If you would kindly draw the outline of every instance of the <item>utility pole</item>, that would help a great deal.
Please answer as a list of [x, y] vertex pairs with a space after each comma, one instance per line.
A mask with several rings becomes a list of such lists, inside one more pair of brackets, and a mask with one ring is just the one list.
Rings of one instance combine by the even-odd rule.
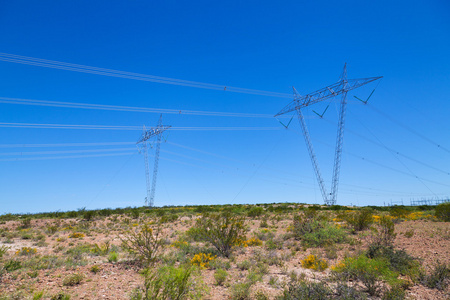
[[[345, 63], [342, 74], [338, 82], [306, 95], [302, 96], [293, 87], [294, 100], [274, 116], [276, 117], [294, 111], [296, 111], [308, 151], [323, 198], [326, 205], [336, 205], [337, 197], [341, 158], [345, 120], [345, 116], [347, 101], [346, 97], [348, 92], [364, 85], [382, 78], [382, 76], [356, 79], [347, 79], [347, 68]], [[331, 192], [327, 193], [321, 174], [315, 153], [307, 127], [301, 109], [331, 98], [341, 95], [341, 99], [339, 113], [334, 162]]]
[[[147, 196], [145, 199], [145, 205], [151, 208], [154, 204], [154, 200], [155, 194], [156, 184], [158, 169], [160, 148], [162, 133], [171, 127], [167, 125], [162, 125], [162, 114], [160, 117], [157, 126], [147, 130], [146, 129], [144, 124], [143, 128], [143, 132], [140, 138], [136, 144], [142, 144], [143, 151], [145, 163], [146, 181]], [[148, 155], [148, 151], [147, 144], [149, 140], [156, 136], [156, 146], [154, 166], [152, 184], [150, 187], [150, 177]]]

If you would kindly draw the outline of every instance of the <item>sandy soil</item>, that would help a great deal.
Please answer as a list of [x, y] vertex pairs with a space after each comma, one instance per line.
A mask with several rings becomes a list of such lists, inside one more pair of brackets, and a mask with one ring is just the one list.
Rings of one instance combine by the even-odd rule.
[[[119, 258], [117, 262], [109, 262], [107, 256], [98, 256], [83, 252], [78, 262], [73, 264], [63, 263], [57, 267], [41, 269], [34, 273], [28, 268], [23, 268], [13, 272], [4, 272], [0, 280], [0, 295], [23, 295], [13, 299], [32, 299], [32, 295], [39, 291], [44, 291], [44, 300], [60, 292], [70, 295], [72, 299], [128, 299], [133, 289], [143, 284], [143, 278], [138, 272], [140, 268], [130, 262], [130, 257], [118, 248]], [[269, 221], [268, 231], [273, 233], [275, 241], [281, 243], [279, 248], [270, 250], [263, 246], [242, 248], [235, 251], [227, 280], [223, 286], [216, 286], [214, 276], [214, 270], [206, 269], [202, 271], [202, 277], [209, 289], [209, 295], [205, 294], [204, 299], [230, 299], [230, 285], [243, 281], [249, 272], [238, 267], [244, 260], [253, 261], [256, 254], [277, 257], [281, 263], [268, 266], [268, 273], [252, 287], [252, 294], [262, 290], [270, 299], [281, 294], [293, 271], [312, 280], [322, 280], [330, 274], [330, 269], [320, 272], [302, 268], [300, 261], [312, 253], [325, 258], [330, 266], [337, 264], [344, 256], [359, 253], [365, 249], [368, 239], [369, 231], [354, 235], [355, 242], [351, 245], [345, 244], [336, 246], [336, 258], [329, 258], [323, 249], [304, 249], [293, 239], [282, 240], [292, 222], [287, 216], [279, 221]], [[117, 218], [99, 218], [89, 222], [86, 236], [81, 238], [69, 238], [75, 227], [79, 228], [82, 221], [74, 219], [58, 220], [33, 220], [30, 229], [20, 229], [21, 222], [11, 221], [0, 224], [0, 246], [10, 247], [2, 259], [4, 264], [8, 259], [17, 259], [24, 262], [33, 257], [41, 257], [47, 255], [61, 258], [64, 262], [70, 255], [66, 252], [77, 245], [90, 244], [102, 245], [109, 241], [111, 245], [120, 246], [120, 237], [129, 225], [140, 221], [121, 216]], [[396, 227], [397, 236], [394, 243], [397, 248], [406, 250], [408, 254], [421, 260], [425, 269], [429, 271], [436, 262], [450, 264], [450, 223], [421, 220], [400, 222]], [[450, 290], [440, 291], [419, 285], [415, 285], [406, 291], [409, 299], [450, 299]], [[167, 237], [167, 244], [174, 242], [180, 235], [194, 224], [193, 217], [183, 217], [172, 223], [165, 224], [164, 231]], [[73, 286], [63, 286], [63, 279], [74, 273], [83, 274], [84, 278], [80, 284]], [[260, 227], [261, 219], [252, 219], [247, 222], [251, 230], [246, 236], [251, 237], [251, 232], [260, 232], [265, 229]], [[22, 256], [15, 254], [24, 247], [36, 248], [38, 254]], [[55, 233], [49, 232], [48, 227], [53, 225], [58, 228]], [[90, 271], [93, 265], [99, 266], [100, 270], [96, 273]], [[171, 247], [167, 247], [166, 252], [175, 250]]]

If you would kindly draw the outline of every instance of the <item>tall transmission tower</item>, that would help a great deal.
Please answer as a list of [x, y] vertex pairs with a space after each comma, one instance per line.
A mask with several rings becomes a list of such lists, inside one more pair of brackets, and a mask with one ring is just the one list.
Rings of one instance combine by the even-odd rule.
[[[321, 192], [323, 198], [326, 205], [332, 205], [336, 204], [338, 188], [342, 149], [345, 120], [345, 116], [347, 101], [346, 97], [348, 92], [364, 85], [382, 78], [382, 76], [365, 78], [351, 79], [347, 79], [347, 66], [345, 64], [341, 75], [339, 81], [307, 95], [301, 96], [293, 86], [294, 100], [274, 116], [276, 117], [294, 111], [296, 111], [309, 154], [315, 173]], [[339, 96], [341, 95], [337, 132], [333, 170], [331, 192], [327, 193], [314, 150], [306, 123], [302, 112], [302, 108], [307, 107], [316, 103]]]
[[[140, 138], [136, 144], [142, 144], [143, 151], [145, 162], [146, 181], [147, 195], [145, 199], [145, 204], [149, 207], [153, 207], [158, 169], [160, 148], [161, 143], [162, 133], [171, 127], [167, 125], [162, 125], [162, 114], [160, 116], [157, 126], [147, 130], [144, 124], [143, 128], [143, 132]], [[156, 146], [154, 166], [152, 184], [150, 187], [150, 176], [148, 156], [148, 149], [147, 145], [149, 140], [156, 136]]]

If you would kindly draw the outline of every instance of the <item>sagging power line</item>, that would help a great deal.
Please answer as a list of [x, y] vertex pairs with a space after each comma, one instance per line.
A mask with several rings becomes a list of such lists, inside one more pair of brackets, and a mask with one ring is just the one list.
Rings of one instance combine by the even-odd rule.
[[218, 90], [237, 93], [250, 94], [265, 96], [286, 98], [290, 98], [291, 95], [283, 93], [273, 92], [261, 90], [242, 88], [224, 85], [206, 83], [202, 82], [184, 80], [172, 78], [122, 71], [113, 69], [101, 68], [84, 65], [68, 63], [59, 61], [50, 60], [5, 53], [0, 53], [0, 61], [50, 68], [92, 74], [130, 79], [144, 81], [175, 85], [192, 87], [205, 89]]
[[[47, 129], [67, 129], [90, 130], [142, 130], [141, 126], [131, 126], [97, 125], [85, 125], [63, 124], [50, 124], [28, 123], [14, 123], [0, 122], [0, 127], [17, 128], [24, 128]], [[170, 130], [175, 131], [255, 131], [278, 130], [282, 130], [278, 127], [171, 127]]]
[[132, 112], [173, 114], [180, 115], [216, 116], [225, 117], [263, 118], [273, 118], [273, 116], [269, 114], [236, 113], [230, 112], [197, 111], [191, 110], [167, 109], [124, 106], [113, 105], [91, 104], [86, 103], [72, 102], [52, 101], [46, 100], [24, 99], [20, 98], [0, 97], [0, 103], [22, 105], [53, 107], [70, 108], [113, 111]]

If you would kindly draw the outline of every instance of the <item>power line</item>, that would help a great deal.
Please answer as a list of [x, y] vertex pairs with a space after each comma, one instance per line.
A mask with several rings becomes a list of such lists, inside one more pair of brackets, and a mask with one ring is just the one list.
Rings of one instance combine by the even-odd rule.
[[423, 185], [432, 193], [436, 196], [437, 196], [421, 178], [416, 175], [404, 162], [400, 160], [398, 156], [394, 155], [396, 154], [395, 151], [394, 151], [390, 149], [376, 136], [375, 135], [367, 126], [356, 117], [355, 117], [358, 122], [382, 145], [382, 147], [390, 153], [394, 158], [398, 160], [399, 163], [403, 165], [406, 170], [412, 175]]
[[138, 107], [124, 106], [111, 105], [93, 104], [73, 102], [52, 101], [46, 100], [24, 99], [20, 98], [0, 97], [0, 103], [23, 105], [38, 106], [53, 107], [70, 108], [113, 111], [132, 112], [173, 114], [182, 115], [216, 116], [225, 117], [235, 117], [258, 118], [273, 118], [273, 116], [268, 114], [236, 113], [230, 112], [195, 111], [193, 110], [166, 109]]
[[105, 142], [103, 143], [69, 143], [47, 144], [0, 144], [0, 148], [37, 148], [56, 147], [76, 147], [97, 146], [102, 146], [123, 145], [135, 145], [135, 142]]
[[[120, 153], [116, 154], [107, 154], [85, 155], [63, 156], [26, 157], [0, 159], [0, 161], [22, 161], [45, 160], [84, 158], [98, 157], [121, 156], [129, 154], [127, 153]], [[134, 150], [133, 148], [119, 148], [117, 149], [105, 149], [83, 150], [57, 151], [20, 152], [12, 153], [2, 153], [1, 155], [42, 155], [57, 154], [80, 153], [88, 153], [105, 151]], [[395, 194], [407, 196], [416, 196], [418, 193], [408, 193], [383, 189], [379, 189], [343, 183], [343, 186], [348, 186], [361, 190], [344, 189], [349, 192], [381, 195], [379, 194], [390, 195]], [[280, 184], [296, 186], [305, 188], [307, 183], [301, 181], [295, 180], [290, 177], [274, 176], [276, 174], [283, 175], [280, 173], [288, 174], [288, 172], [266, 167], [262, 167], [270, 171], [270, 177], [275, 179], [259, 178], [262, 180], [279, 183]], [[133, 142], [113, 142], [109, 143], [77, 143], [55, 144], [20, 144], [2, 145], [6, 146], [46, 147], [53, 146], [61, 147], [70, 146], [95, 146], [131, 144], [136, 144]], [[234, 161], [241, 164], [245, 164], [257, 169], [261, 169], [247, 162], [234, 159], [179, 144], [168, 142], [168, 144], [178, 147], [227, 160]], [[229, 164], [224, 165], [186, 155], [170, 151], [162, 150], [163, 152], [189, 159], [190, 161], [195, 160], [212, 165], [233, 169]], [[176, 163], [198, 168], [205, 169], [205, 168], [195, 164], [179, 161], [164, 157], [162, 159]], [[282, 180], [282, 183], [275, 180], [274, 179]], [[292, 181], [292, 184], [285, 181]], [[137, 152], [133, 151], [130, 155]]]
[[122, 78], [167, 84], [200, 88], [205, 89], [218, 90], [239, 93], [286, 98], [291, 98], [290, 94], [243, 88], [224, 85], [206, 83], [202, 82], [184, 80], [173, 78], [137, 73], [123, 71], [111, 69], [95, 67], [84, 65], [68, 63], [59, 61], [50, 60], [5, 53], [0, 53], [0, 60], [3, 61], [21, 64], [37, 66], [55, 69], [65, 70], [91, 74]]
[[[0, 122], [0, 127], [15, 128], [26, 128], [49, 129], [69, 129], [92, 130], [142, 130], [141, 126], [126, 126], [104, 125], [85, 125], [63, 124], [50, 124], [28, 123], [14, 123]], [[254, 131], [281, 130], [281, 128], [277, 127], [171, 127], [170, 130], [181, 131]]]
[[449, 149], [445, 147], [433, 140], [415, 130], [408, 126], [400, 122], [399, 121], [380, 110], [374, 107], [373, 105], [367, 104], [371, 109], [400, 127], [401, 127], [431, 144], [436, 146], [440, 149], [449, 153], [450, 153], [450, 149]]
[[[395, 168], [377, 162], [372, 160], [353, 153], [346, 151], [342, 151], [346, 154], [360, 159], [365, 161], [379, 166], [393, 171], [399, 173], [421, 180], [440, 185], [450, 187], [450, 185], [448, 184], [438, 182], [421, 177], [415, 175]], [[314, 140], [329, 147], [334, 147], [329, 144], [325, 142], [315, 139]]]
[[0, 156], [21, 156], [26, 155], [24, 156], [35, 155], [43, 155], [64, 154], [85, 153], [105, 152], [126, 151], [130, 151], [137, 150], [134, 148], [119, 148], [115, 149], [105, 149], [81, 150], [77, 150], [55, 151], [45, 151], [23, 152], [12, 152], [0, 153]]
[[[166, 142], [169, 144], [178, 147], [208, 155], [227, 160], [232, 161], [250, 166], [254, 168], [256, 167], [247, 161], [238, 160], [224, 156], [194, 148], [178, 144], [171, 142]], [[351, 187], [356, 188], [370, 190], [377, 192], [377, 193], [382, 192], [390, 194], [395, 193], [395, 194], [410, 195], [415, 195], [418, 193], [406, 193], [402, 192], [383, 189], [378, 189], [374, 188], [343, 183], [342, 185]], [[289, 174], [289, 177], [276, 177], [279, 179], [284, 181], [288, 180], [297, 183], [303, 183], [302, 181], [294, 180], [291, 175], [296, 175], [296, 173], [292, 173], [272, 168], [265, 166], [264, 169], [270, 170], [270, 174], [273, 178], [275, 174], [283, 173], [285, 174]], [[208, 162], [209, 165], [213, 164], [221, 166], [230, 168], [230, 165], [221, 165], [214, 163]], [[183, 156], [190, 159], [195, 159], [190, 156]], [[204, 160], [196, 159], [196, 160], [205, 162]], [[311, 179], [311, 176], [306, 178]], [[171, 153], [166, 151], [164, 152]], [[329, 146], [328, 144], [325, 145]]]
[[6, 159], [0, 159], [0, 161], [23, 161], [44, 160], [51, 160], [62, 159], [83, 158], [104, 157], [118, 156], [129, 155], [134, 154], [131, 152], [127, 152], [125, 153], [121, 153], [101, 154], [83, 155], [63, 156], [56, 156], [36, 157], [21, 157]]
[[[434, 166], [405, 154], [397, 150], [387, 146], [380, 142], [375, 141], [353, 130], [349, 129], [347, 129], [348, 132], [360, 138], [377, 146], [385, 149], [392, 153], [419, 164], [439, 172], [443, 173], [450, 176], [450, 172]], [[330, 124], [334, 124], [334, 122], [326, 118], [321, 118]]]

